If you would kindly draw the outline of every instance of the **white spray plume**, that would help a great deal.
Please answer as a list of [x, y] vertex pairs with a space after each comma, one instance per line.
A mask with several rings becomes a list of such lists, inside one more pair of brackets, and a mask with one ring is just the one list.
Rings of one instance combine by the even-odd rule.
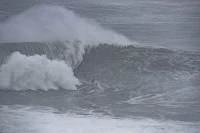
[[102, 43], [130, 44], [131, 42], [125, 37], [114, 32], [110, 30], [105, 29], [98, 24], [91, 20], [85, 19], [80, 17], [71, 11], [67, 9], [60, 6], [50, 5], [38, 5], [40, 6], [35, 6], [5, 22], [0, 24], [0, 42], [23, 42], [52, 41], [66, 41], [66, 40], [71, 42], [77, 40], [81, 41], [84, 44], [88, 44], [92, 45]]
[[5, 90], [9, 89], [14, 90], [38, 90], [38, 89], [47, 91], [47, 90], [51, 89], [55, 89], [56, 90], [60, 88], [68, 90], [76, 90], [76, 85], [80, 84], [78, 79], [74, 76], [73, 71], [68, 65], [64, 63], [64, 61], [51, 60], [47, 59], [45, 55], [39, 56], [41, 55], [28, 56], [18, 53], [20, 52], [14, 52], [10, 57], [7, 62], [7, 63], [3, 64], [0, 69], [0, 89], [4, 89]]

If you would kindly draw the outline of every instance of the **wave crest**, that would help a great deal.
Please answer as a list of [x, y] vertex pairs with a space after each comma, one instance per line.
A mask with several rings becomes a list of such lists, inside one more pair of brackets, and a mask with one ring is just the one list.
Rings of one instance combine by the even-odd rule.
[[100, 43], [110, 43], [127, 44], [131, 43], [127, 38], [112, 31], [107, 29], [105, 29], [98, 24], [91, 20], [85, 19], [77, 15], [71, 11], [67, 9], [60, 6], [48, 5], [38, 5], [40, 6], [35, 6], [16, 16], [5, 22], [0, 24], [0, 42], [35, 42], [48, 41], [46, 42], [55, 41], [65, 41], [67, 40], [71, 42], [78, 40], [82, 42], [82, 44], [90, 44], [97, 45]]

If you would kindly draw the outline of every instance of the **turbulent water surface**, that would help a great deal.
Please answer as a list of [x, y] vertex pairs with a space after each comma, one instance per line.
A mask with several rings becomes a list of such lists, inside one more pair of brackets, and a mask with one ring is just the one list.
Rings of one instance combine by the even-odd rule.
[[148, 1], [130, 0], [120, 1], [108, 0], [97, 1], [87, 0], [83, 1], [75, 0], [42, 1], [33, 0], [29, 1], [21, 0], [17, 1], [11, 0], [2, 0], [0, 6], [0, 126], [0, 132], [5, 133], [26, 133], [30, 132], [39, 133], [113, 133], [161, 133], [165, 132], [172, 133], [200, 133], [200, 42], [199, 38], [200, 29], [199, 25], [200, 17], [200, 2], [196, 0], [188, 1], [174, 1], [168, 0], [158, 1], [152, 0]]

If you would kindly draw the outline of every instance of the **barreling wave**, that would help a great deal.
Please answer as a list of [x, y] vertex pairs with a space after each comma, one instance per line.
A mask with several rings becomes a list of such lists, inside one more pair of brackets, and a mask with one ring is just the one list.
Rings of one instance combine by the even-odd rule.
[[35, 6], [16, 16], [4, 22], [0, 23], [0, 65], [2, 65], [0, 69], [0, 78], [1, 76], [0, 88], [5, 90], [25, 90], [29, 89], [34, 90], [42, 89], [43, 90], [63, 88], [64, 89], [74, 90], [80, 83], [77, 78], [73, 74], [73, 69], [77, 67], [83, 59], [83, 55], [85, 54], [85, 49], [90, 47], [97, 46], [102, 43], [121, 45], [125, 45], [133, 43], [125, 37], [103, 27], [91, 20], [85, 19], [77, 15], [71, 11], [60, 6], [44, 5], [38, 5], [40, 6]]
[[[6, 60], [8, 56], [17, 51], [25, 55], [32, 56], [36, 54], [41, 55], [46, 55], [47, 58], [51, 60], [56, 60], [54, 59], [60, 60], [64, 60], [66, 64], [67, 64], [73, 68], [82, 60], [82, 56], [84, 53], [84, 49], [81, 45], [79, 41], [76, 41], [72, 43], [74, 44], [69, 44], [69, 42], [68, 41], [62, 42], [56, 41], [58, 42], [51, 42], [53, 43], [47, 42], [28, 42], [10, 43], [4, 43], [0, 44], [0, 64], [2, 65]], [[68, 45], [72, 45], [71, 47], [68, 47]]]

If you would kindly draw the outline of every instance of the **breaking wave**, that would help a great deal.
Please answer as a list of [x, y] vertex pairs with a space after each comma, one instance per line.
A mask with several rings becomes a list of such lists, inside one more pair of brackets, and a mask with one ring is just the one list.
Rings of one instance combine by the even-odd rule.
[[[91, 20], [83, 18], [71, 11], [60, 6], [44, 5], [39, 5], [31, 8], [20, 14], [0, 23], [0, 105], [11, 105], [11, 108], [16, 108], [12, 105], [38, 106], [55, 108], [57, 111], [49, 114], [56, 114], [69, 112], [86, 115], [96, 114], [122, 118], [131, 118], [140, 116], [150, 118], [164, 120], [168, 119], [181, 121], [200, 122], [200, 81], [200, 53], [193, 51], [170, 50], [165, 48], [141, 47], [134, 46], [135, 42], [131, 41], [125, 37], [102, 27], [97, 23]], [[7, 123], [17, 119], [9, 117], [10, 113], [5, 110], [0, 109], [5, 112], [2, 113], [3, 122], [0, 126], [7, 131]], [[195, 124], [194, 132], [198, 130]], [[62, 116], [58, 115], [59, 121]], [[38, 116], [45, 115], [40, 113]], [[8, 112], [8, 116], [4, 117]]]
[[29, 89], [34, 90], [42, 89], [40, 90], [56, 89], [60, 88], [72, 90], [76, 89], [76, 85], [80, 84], [77, 78], [73, 74], [73, 69], [77, 67], [83, 59], [83, 56], [86, 48], [97, 46], [102, 43], [125, 45], [132, 43], [127, 38], [112, 31], [105, 29], [98, 24], [91, 20], [85, 19], [80, 17], [71, 11], [60, 6], [44, 5], [35, 6], [20, 14], [0, 24], [0, 55], [0, 64], [2, 65], [0, 69], [0, 83], [1, 89], [21, 90], [25, 90]]

